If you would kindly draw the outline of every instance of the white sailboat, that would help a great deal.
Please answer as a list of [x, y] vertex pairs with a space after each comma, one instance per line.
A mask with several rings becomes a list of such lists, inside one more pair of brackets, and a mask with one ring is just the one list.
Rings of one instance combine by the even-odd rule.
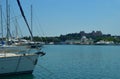
[[28, 73], [32, 73], [32, 71], [33, 71], [36, 64], [37, 64], [38, 58], [40, 56], [42, 56], [42, 52], [38, 52], [34, 53], [36, 52], [29, 54], [30, 53], [26, 54], [25, 55], [26, 52], [23, 54], [7, 53], [3, 52], [2, 54], [0, 51], [0, 75], [6, 75], [13, 74]]
[[[41, 52], [41, 50], [37, 48], [27, 48], [23, 46], [24, 47], [20, 46], [22, 47], [18, 46], [10, 46], [10, 44], [7, 48], [7, 44], [4, 48], [4, 46], [2, 47], [0, 47], [0, 75], [16, 74], [23, 73], [32, 73], [32, 72], [34, 69], [37, 63], [39, 57], [45, 55], [45, 53], [43, 52]], [[20, 4], [20, 2], [21, 1], [17, 0], [19, 7], [20, 5], [20, 11], [22, 8]], [[32, 37], [33, 37], [33, 36], [29, 28], [29, 25], [28, 28], [30, 32]], [[6, 0], [6, 4], [8, 3], [7, 1], [9, 0]]]

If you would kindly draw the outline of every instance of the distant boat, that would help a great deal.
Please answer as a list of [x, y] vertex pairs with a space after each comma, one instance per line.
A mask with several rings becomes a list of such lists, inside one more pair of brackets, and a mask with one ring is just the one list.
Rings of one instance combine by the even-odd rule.
[[[11, 45], [6, 44], [4, 45], [1, 44], [0, 49], [0, 75], [4, 75], [15, 74], [28, 73], [32, 73], [37, 63], [39, 56], [41, 56], [45, 55], [45, 53], [41, 51], [38, 47], [36, 48], [37, 47], [31, 48], [27, 48], [27, 46], [23, 46]], [[22, 8], [19, 0], [17, 0], [17, 2], [19, 6], [20, 10], [22, 10]], [[33, 37], [28, 25], [27, 25], [31, 35]], [[8, 5], [8, 0], [6, 0], [6, 5]], [[27, 22], [26, 19], [25, 22]], [[34, 47], [36, 45], [35, 43]], [[25, 15], [24, 18], [25, 20]], [[23, 13], [22, 11], [21, 13]], [[8, 19], [8, 16], [7, 17]]]

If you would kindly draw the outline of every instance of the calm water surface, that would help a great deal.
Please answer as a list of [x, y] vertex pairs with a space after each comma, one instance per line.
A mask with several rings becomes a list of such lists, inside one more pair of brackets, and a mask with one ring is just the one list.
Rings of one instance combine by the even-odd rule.
[[25, 75], [13, 76], [1, 77], [0, 79], [120, 79], [120, 46], [95, 46], [77, 45], [48, 45], [44, 46], [43, 51], [47, 52], [46, 53], [46, 55], [42, 57], [40, 57], [37, 65], [33, 73], [33, 75], [29, 74]]

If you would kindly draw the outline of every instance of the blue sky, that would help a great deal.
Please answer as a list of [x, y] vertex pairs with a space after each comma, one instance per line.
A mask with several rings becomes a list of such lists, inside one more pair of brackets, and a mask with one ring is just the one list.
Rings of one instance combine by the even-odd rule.
[[[108, 33], [114, 35], [120, 35], [120, 0], [20, 0], [22, 5], [25, 12], [25, 14], [30, 24], [30, 6], [32, 3], [33, 7], [33, 27], [34, 25], [33, 33], [34, 35], [41, 36], [45, 35], [46, 36], [58, 36], [62, 34], [73, 33], [82, 31], [89, 32], [93, 31], [93, 30], [97, 31], [97, 30], [101, 31], [106, 34]], [[9, 0], [11, 6], [12, 12], [11, 16], [20, 16], [20, 13], [18, 7], [16, 3], [16, 0]], [[19, 17], [18, 19], [21, 30], [22, 28], [23, 34], [24, 35], [29, 35], [29, 33], [27, 29], [25, 23], [24, 25], [23, 19]], [[5, 0], [0, 0], [0, 4], [1, 2], [4, 7], [5, 4]], [[14, 14], [13, 12], [14, 10]], [[13, 14], [15, 15], [12, 15]], [[12, 26], [12, 23], [11, 24]]]

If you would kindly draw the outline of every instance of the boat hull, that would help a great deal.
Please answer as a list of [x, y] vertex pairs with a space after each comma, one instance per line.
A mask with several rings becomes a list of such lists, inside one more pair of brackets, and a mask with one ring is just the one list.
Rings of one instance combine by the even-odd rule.
[[28, 55], [18, 56], [8, 57], [0, 58], [0, 75], [4, 75], [15, 74], [30, 73], [32, 73], [36, 64], [37, 64], [37, 60], [39, 56], [38, 54], [34, 54], [32, 55]]
[[24, 74], [32, 74], [33, 70], [29, 71], [18, 72], [8, 73], [0, 74], [0, 77], [5, 76], [11, 76]]

